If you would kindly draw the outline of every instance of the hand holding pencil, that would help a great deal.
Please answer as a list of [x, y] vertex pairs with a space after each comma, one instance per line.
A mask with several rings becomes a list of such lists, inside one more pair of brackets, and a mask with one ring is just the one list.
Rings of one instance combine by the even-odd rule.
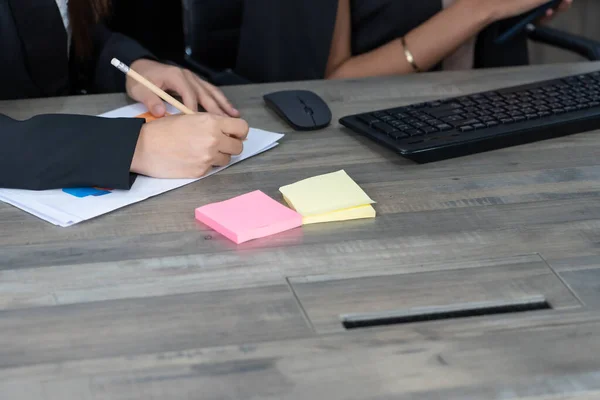
[[184, 114], [167, 118], [162, 118], [144, 124], [140, 133], [131, 166], [131, 171], [150, 176], [161, 178], [199, 178], [214, 166], [225, 166], [231, 161], [231, 156], [239, 155], [243, 150], [243, 143], [246, 139], [249, 131], [248, 123], [241, 119], [207, 113], [199, 113], [178, 101], [145, 77], [117, 59], [112, 59], [111, 64], [159, 98], [170, 104]]

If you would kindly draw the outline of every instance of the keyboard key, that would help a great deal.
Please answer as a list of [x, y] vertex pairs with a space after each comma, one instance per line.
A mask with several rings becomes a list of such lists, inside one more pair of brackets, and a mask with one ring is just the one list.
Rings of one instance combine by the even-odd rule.
[[415, 128], [420, 129], [424, 128], [425, 127], [429, 125], [423, 122], [415, 122], [410, 124], [411, 125]]
[[462, 126], [458, 129], [462, 132], [467, 132], [472, 131], [475, 129], [472, 126], [468, 125], [464, 126]]
[[422, 128], [422, 130], [427, 134], [429, 134], [439, 132], [439, 130], [433, 127], [429, 126]]
[[563, 109], [567, 112], [577, 111], [577, 107], [572, 106], [568, 106]]
[[433, 117], [438, 119], [443, 118], [454, 115], [459, 115], [463, 113], [463, 110], [460, 108], [455, 108], [449, 109], [445, 107], [441, 107], [436, 109], [430, 110], [428, 110], [428, 114]]
[[407, 114], [403, 112], [392, 113], [388, 111], [391, 115], [393, 115], [398, 119], [404, 119], [409, 118], [408, 114]]
[[451, 116], [444, 118], [442, 118], [443, 121], [447, 123], [454, 123], [465, 119], [462, 116], [458, 115], [453, 115], [455, 116]]
[[379, 118], [381, 121], [388, 122], [393, 121], [396, 119], [392, 116], [388, 115], [385, 115]]
[[396, 107], [398, 108], [393, 108], [386, 110], [387, 113], [393, 115], [395, 115], [399, 113], [404, 113], [408, 110], [404, 107]]
[[446, 131], [454, 129], [452, 128], [454, 127], [448, 124], [437, 124], [436, 127], [438, 129], [441, 131]]
[[524, 116], [515, 116], [514, 118], [513, 116], [514, 122], [521, 122], [526, 120], [526, 117]]
[[376, 122], [379, 122], [379, 119], [374, 116], [370, 114], [362, 114], [364, 115], [359, 115], [357, 118], [367, 125], [371, 125]]
[[385, 116], [389, 116], [388, 115], [387, 113], [382, 111], [377, 111], [379, 112], [373, 112], [372, 115], [373, 116], [379, 119], [380, 118]]
[[492, 127], [500, 125], [499, 124], [499, 122], [492, 120], [490, 121], [486, 121], [485, 123], [488, 127]]
[[482, 123], [478, 123], [473, 125], [473, 127], [476, 129], [483, 129], [487, 127], [488, 126]]
[[503, 124], [509, 124], [514, 122], [514, 119], [509, 117], [510, 118], [504, 118], [500, 119], [500, 122]]
[[392, 132], [388, 134], [388, 136], [394, 139], [399, 140], [397, 139], [402, 139], [410, 137], [409, 135], [403, 132], [398, 132]]
[[541, 111], [543, 112], [538, 112], [538, 114], [540, 117], [544, 117], [552, 115], [549, 111]]
[[471, 125], [477, 124], [481, 122], [479, 119], [467, 119], [469, 120], [460, 121], [458, 124], [458, 126]]
[[528, 120], [537, 119], [539, 118], [539, 115], [536, 113], [529, 113], [531, 114], [527, 114], [526, 117]]
[[425, 134], [426, 133], [422, 130], [418, 129], [412, 129], [405, 132], [403, 133], [405, 133], [411, 136], [411, 137], [416, 136], [421, 136]]
[[386, 123], [382, 122], [376, 122], [371, 125], [371, 126], [376, 129], [383, 133], [388, 134], [399, 131], [399, 130], [390, 125]]
[[552, 113], [557, 114], [561, 114], [565, 112], [566, 110], [563, 108], [555, 108], [551, 110]]

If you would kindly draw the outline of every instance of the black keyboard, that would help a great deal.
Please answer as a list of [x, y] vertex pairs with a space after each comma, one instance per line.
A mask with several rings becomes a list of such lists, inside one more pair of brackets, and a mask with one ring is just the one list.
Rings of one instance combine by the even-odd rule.
[[396, 151], [401, 155], [419, 163], [430, 162], [573, 134], [600, 128], [600, 72], [586, 74], [459, 97], [348, 116], [341, 119], [341, 124], [378, 142]]

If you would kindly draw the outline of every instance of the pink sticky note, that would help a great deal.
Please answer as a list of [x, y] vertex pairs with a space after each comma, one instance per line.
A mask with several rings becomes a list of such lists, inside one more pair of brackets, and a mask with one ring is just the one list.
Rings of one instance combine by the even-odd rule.
[[298, 227], [302, 225], [302, 216], [296, 212], [284, 206], [260, 191], [255, 191], [226, 201], [211, 204], [195, 209], [195, 215], [197, 220], [205, 224], [238, 244], [254, 239], [272, 235]]

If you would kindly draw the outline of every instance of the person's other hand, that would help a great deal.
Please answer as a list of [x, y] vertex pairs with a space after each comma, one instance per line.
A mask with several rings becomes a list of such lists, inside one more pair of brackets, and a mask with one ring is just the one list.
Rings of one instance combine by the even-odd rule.
[[570, 9], [573, 3], [573, 0], [563, 0], [557, 9], [551, 9], [547, 11], [545, 16], [540, 20], [540, 23], [546, 23], [550, 21], [559, 13], [564, 12]]
[[[544, 4], [549, 0], [461, 0], [464, 2], [468, 2], [469, 7], [472, 11], [480, 13], [489, 23], [523, 14], [534, 9]], [[564, 11], [570, 7], [573, 1], [574, 0], [564, 0], [559, 7], [559, 11]], [[545, 18], [551, 17], [558, 11], [549, 10]]]
[[[203, 80], [189, 70], [145, 59], [141, 59], [131, 63], [131, 68], [165, 91], [174, 93], [180, 96], [187, 107], [197, 112], [199, 103], [208, 113], [239, 118], [240, 114], [227, 99], [220, 89]], [[155, 117], [162, 117], [166, 112], [165, 104], [159, 97], [130, 77], [126, 78], [126, 87], [128, 95], [135, 100], [143, 103]]]
[[241, 119], [219, 116], [206, 113], [200, 113], [192, 115], [179, 115], [162, 118], [143, 125], [138, 140], [131, 166], [131, 171], [137, 173], [157, 178], [199, 178], [203, 176], [214, 166], [224, 166], [229, 164], [232, 155], [239, 155], [243, 149], [243, 140], [247, 137], [249, 129], [247, 122]]

